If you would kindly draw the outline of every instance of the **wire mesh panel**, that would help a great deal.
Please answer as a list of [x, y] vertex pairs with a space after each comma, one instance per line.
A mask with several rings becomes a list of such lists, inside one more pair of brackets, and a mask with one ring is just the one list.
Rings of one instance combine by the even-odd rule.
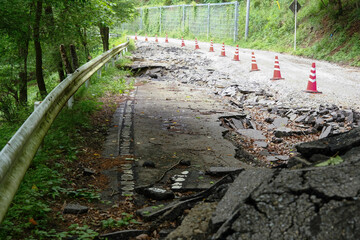
[[146, 34], [152, 35], [159, 34], [160, 30], [160, 21], [159, 23], [160, 17], [160, 8], [156, 7], [152, 8], [146, 8], [142, 11], [144, 11], [143, 16], [144, 30]]
[[197, 36], [207, 36], [208, 30], [207, 26], [208, 22], [208, 6], [206, 5], [200, 5], [196, 6], [190, 6], [186, 7], [186, 18], [187, 22], [185, 22], [188, 27], [188, 33], [196, 37]]
[[172, 6], [168, 6], [170, 7], [166, 7], [162, 8], [162, 16], [161, 21], [162, 29], [162, 33], [173, 33], [181, 31], [182, 27], [182, 20], [183, 8], [178, 6], [174, 7]]
[[234, 34], [235, 22], [235, 5], [233, 4], [231, 5], [214, 5], [210, 6], [210, 21], [209, 25], [210, 29], [210, 36], [218, 38], [233, 38]]
[[150, 35], [170, 33], [172, 35], [178, 35], [180, 32], [183, 36], [198, 37], [208, 37], [226, 39], [236, 39], [237, 35], [238, 6], [238, 2], [233, 2], [229, 3], [202, 4], [192, 5], [182, 5], [146, 8], [140, 9], [139, 17], [130, 23], [123, 24], [123, 29], [129, 30], [131, 33], [139, 30]]

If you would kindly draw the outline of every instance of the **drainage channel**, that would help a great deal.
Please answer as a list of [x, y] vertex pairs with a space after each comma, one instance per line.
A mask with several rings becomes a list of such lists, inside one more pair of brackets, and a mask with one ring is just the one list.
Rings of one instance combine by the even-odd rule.
[[104, 150], [102, 156], [110, 161], [114, 160], [118, 160], [119, 164], [110, 169], [104, 170], [103, 174], [107, 176], [109, 180], [109, 186], [111, 190], [106, 193], [106, 190], [103, 195], [107, 195], [107, 200], [116, 201], [120, 200], [120, 196], [132, 196], [134, 193], [134, 186], [135, 186], [133, 169], [134, 155], [134, 150], [133, 141], [134, 133], [133, 124], [134, 106], [136, 91], [137, 90], [130, 92], [127, 100], [120, 104], [113, 116], [110, 128], [105, 143]]

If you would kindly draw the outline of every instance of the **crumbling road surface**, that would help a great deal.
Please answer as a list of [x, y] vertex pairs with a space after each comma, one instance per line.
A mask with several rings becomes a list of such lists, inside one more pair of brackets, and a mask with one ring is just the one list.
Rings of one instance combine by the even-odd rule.
[[134, 121], [135, 156], [139, 159], [139, 165], [142, 166], [150, 162], [155, 163], [155, 168], [140, 168], [138, 171], [138, 178], [137, 182], [140, 186], [152, 183], [155, 178], [160, 178], [165, 170], [180, 161], [184, 162], [189, 161], [191, 165], [186, 170], [196, 170], [204, 172], [211, 166], [242, 167], [247, 165], [235, 159], [235, 146], [221, 136], [224, 129], [220, 127], [220, 122], [219, 118], [225, 113], [231, 112], [232, 109], [224, 108], [221, 102], [215, 100], [207, 95], [208, 90], [204, 88], [182, 85], [175, 81], [170, 82], [152, 81], [137, 88]]
[[[227, 57], [219, 57], [219, 45], [215, 45], [216, 53], [208, 53], [208, 44], [200, 43], [201, 50], [194, 51], [191, 42], [186, 42], [186, 48], [180, 48], [180, 40], [170, 39], [167, 45], [162, 38], [158, 45], [151, 37], [149, 42], [137, 41], [137, 49], [132, 56], [133, 64], [127, 67], [134, 72], [137, 87], [127, 103], [116, 114], [123, 116], [119, 124], [121, 131], [115, 130], [120, 137], [118, 154], [125, 156], [127, 161], [120, 172], [120, 183], [115, 182], [123, 196], [134, 195], [139, 209], [137, 213], [146, 221], [152, 221], [149, 233], [160, 232], [156, 237], [170, 239], [357, 239], [360, 233], [358, 225], [359, 191], [360, 135], [359, 131], [360, 117], [357, 104], [360, 100], [359, 89], [359, 68], [344, 68], [325, 62], [318, 62], [319, 90], [325, 94], [313, 95], [302, 92], [306, 87], [312, 60], [279, 54], [281, 70], [285, 81], [271, 81], [274, 53], [256, 51], [260, 72], [250, 72], [250, 50], [240, 50], [240, 62], [231, 61], [234, 48], [227, 48]], [[166, 221], [174, 221], [178, 224], [176, 229], [170, 228]], [[186, 209], [193, 209], [184, 219], [183, 216]]]

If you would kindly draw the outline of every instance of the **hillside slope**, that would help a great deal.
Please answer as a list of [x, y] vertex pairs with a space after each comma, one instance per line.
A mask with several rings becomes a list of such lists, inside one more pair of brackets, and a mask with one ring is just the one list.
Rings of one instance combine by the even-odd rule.
[[278, 0], [279, 5], [274, 1], [252, 0], [251, 4], [249, 36], [246, 42], [244, 38], [246, 7], [246, 1], [240, 1], [240, 8], [239, 31], [239, 43], [243, 47], [276, 51], [281, 52], [286, 52], [298, 55], [356, 66], [360, 66], [360, 3], [356, 0], [342, 0], [342, 11], [340, 12], [337, 5], [328, 0], [298, 0], [302, 7], [298, 13], [297, 51], [293, 51], [294, 35], [294, 15], [289, 8], [292, 0]]

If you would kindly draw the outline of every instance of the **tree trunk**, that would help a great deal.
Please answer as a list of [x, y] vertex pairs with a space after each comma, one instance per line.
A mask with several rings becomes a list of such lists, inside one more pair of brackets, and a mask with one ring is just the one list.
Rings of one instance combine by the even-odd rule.
[[78, 58], [76, 53], [76, 49], [74, 45], [72, 43], [70, 46], [70, 50], [72, 61], [74, 71], [79, 68], [79, 65]]
[[80, 27], [79, 25], [75, 26], [77, 27], [80, 39], [82, 44], [84, 48], [85, 55], [87, 59], [86, 59], [87, 61], [91, 60], [91, 58], [89, 50], [87, 46], [87, 32], [85, 27], [83, 31], [82, 32]]
[[105, 26], [104, 24], [100, 24], [99, 29], [100, 27], [100, 33], [103, 45], [103, 51], [105, 52], [109, 50], [109, 27]]
[[343, 12], [342, 6], [342, 4], [341, 0], [336, 1], [338, 2], [338, 9], [339, 7], [338, 11], [341, 16]]
[[35, 20], [33, 29], [34, 41], [35, 52], [36, 58], [36, 77], [39, 90], [42, 97], [45, 98], [47, 94], [46, 88], [43, 75], [42, 62], [42, 52], [40, 40], [40, 24], [42, 12], [42, 0], [37, 0], [36, 5], [35, 16]]
[[63, 61], [64, 67], [65, 65], [66, 73], [68, 74], [72, 74], [73, 72], [73, 70], [69, 61], [66, 53], [65, 47], [62, 43], [60, 46], [60, 51], [61, 57]]
[[60, 53], [58, 51], [59, 40], [58, 42], [57, 39], [55, 29], [55, 23], [52, 6], [49, 4], [47, 4], [45, 8], [45, 13], [48, 19], [49, 29], [51, 39], [54, 45], [54, 49], [53, 56], [54, 65], [56, 64], [57, 71], [59, 76], [59, 81], [61, 82], [65, 79], [65, 75], [63, 67], [62, 60]]
[[20, 82], [19, 85], [19, 94], [20, 104], [25, 105], [26, 105], [28, 96], [27, 93], [27, 66], [28, 50], [29, 44], [30, 38], [29, 40], [29, 35], [27, 35], [22, 46], [20, 46], [20, 56], [21, 56], [23, 60], [23, 64], [22, 69], [19, 73]]
[[60, 81], [61, 83], [65, 78], [65, 76], [63, 68], [63, 64], [61, 58], [61, 54], [60, 56], [60, 60], [58, 61], [57, 68], [58, 73]]

